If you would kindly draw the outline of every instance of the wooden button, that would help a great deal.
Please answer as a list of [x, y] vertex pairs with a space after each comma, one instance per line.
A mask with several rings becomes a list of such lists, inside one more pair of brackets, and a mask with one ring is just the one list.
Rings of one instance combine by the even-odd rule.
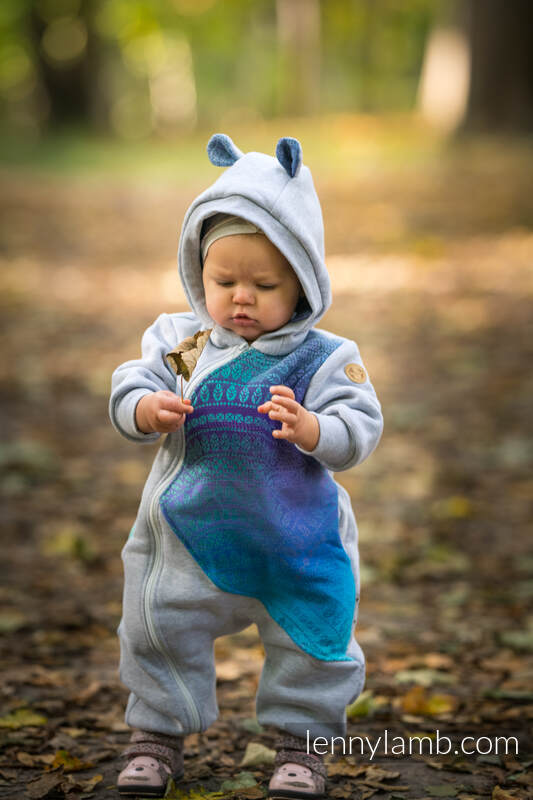
[[349, 363], [345, 368], [345, 372], [347, 376], [352, 382], [357, 383], [361, 383], [365, 382], [367, 378], [366, 373], [364, 369], [361, 365], [353, 363]]

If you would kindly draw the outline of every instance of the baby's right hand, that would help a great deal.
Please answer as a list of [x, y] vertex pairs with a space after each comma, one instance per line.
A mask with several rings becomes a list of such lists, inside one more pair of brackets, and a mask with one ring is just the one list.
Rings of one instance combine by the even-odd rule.
[[135, 417], [137, 426], [142, 432], [147, 433], [157, 432], [162, 433], [171, 433], [177, 431], [183, 424], [187, 414], [193, 412], [190, 399], [186, 398], [183, 401], [175, 394], [167, 389], [153, 393], [144, 395], [138, 403], [136, 407]]

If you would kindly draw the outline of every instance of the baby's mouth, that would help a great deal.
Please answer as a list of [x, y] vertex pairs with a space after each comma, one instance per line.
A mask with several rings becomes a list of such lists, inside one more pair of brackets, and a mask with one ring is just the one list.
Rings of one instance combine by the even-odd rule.
[[246, 314], [238, 313], [240, 314], [236, 314], [232, 317], [234, 321], [238, 322], [243, 321], [255, 321], [247, 315]]

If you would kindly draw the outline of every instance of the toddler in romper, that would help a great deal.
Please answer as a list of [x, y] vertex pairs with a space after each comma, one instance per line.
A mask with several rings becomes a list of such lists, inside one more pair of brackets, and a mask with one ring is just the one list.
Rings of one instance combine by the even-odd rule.
[[[345, 709], [362, 691], [365, 674], [364, 656], [354, 636], [359, 597], [357, 529], [348, 494], [331, 475], [362, 462], [377, 446], [383, 427], [381, 408], [354, 342], [315, 327], [331, 303], [330, 284], [325, 264], [322, 214], [309, 169], [303, 165], [299, 141], [282, 137], [273, 157], [258, 152], [242, 153], [225, 134], [215, 134], [207, 144], [211, 163], [229, 168], [190, 205], [184, 220], [178, 252], [179, 273], [192, 312], [162, 313], [142, 337], [142, 358], [124, 363], [113, 372], [109, 415], [118, 432], [131, 441], [150, 444], [166, 433], [146, 483], [134, 526], [123, 552], [125, 575], [123, 615], [119, 630], [121, 649], [120, 677], [130, 691], [125, 720], [133, 730], [117, 785], [120, 793], [163, 796], [168, 778], [183, 775], [183, 740], [188, 734], [205, 731], [217, 717], [213, 640], [256, 623], [266, 654], [256, 697], [257, 721], [277, 729], [276, 756], [269, 792], [270, 797], [319, 797], [324, 794], [326, 773], [323, 761], [308, 745], [317, 737], [343, 736], [346, 729]], [[195, 363], [182, 379], [176, 376], [176, 357], [189, 347]]]

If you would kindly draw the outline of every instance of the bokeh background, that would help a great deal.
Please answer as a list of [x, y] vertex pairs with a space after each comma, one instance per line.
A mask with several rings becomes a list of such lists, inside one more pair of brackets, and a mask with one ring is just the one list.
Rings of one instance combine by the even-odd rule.
[[[385, 429], [379, 448], [365, 464], [336, 476], [351, 494], [360, 529], [362, 592], [357, 634], [367, 658], [367, 687], [350, 713], [350, 733], [376, 737], [386, 728], [402, 734], [515, 735], [519, 753], [501, 751], [433, 758], [347, 760], [332, 766], [332, 797], [490, 797], [501, 800], [531, 796], [529, 729], [533, 711], [533, 557], [531, 553], [533, 202], [533, 104], [532, 5], [525, 0], [93, 0], [3, 0], [0, 10], [1, 397], [0, 491], [2, 502], [1, 658], [0, 797], [105, 796], [114, 782], [114, 757], [128, 737], [122, 718], [125, 695], [117, 676], [121, 583], [120, 550], [131, 527], [156, 446], [135, 446], [118, 437], [106, 416], [111, 373], [120, 362], [139, 356], [141, 334], [159, 313], [187, 309], [174, 262], [181, 223], [189, 203], [221, 173], [207, 159], [205, 147], [213, 132], [227, 133], [240, 149], [273, 153], [280, 136], [298, 137], [322, 203], [334, 300], [322, 327], [356, 340], [383, 407]], [[188, 785], [205, 794], [240, 775], [242, 797], [262, 798], [269, 766], [240, 763], [251, 736], [261, 737], [252, 706], [264, 652], [254, 628], [216, 642], [220, 719], [209, 733], [189, 738]]]

